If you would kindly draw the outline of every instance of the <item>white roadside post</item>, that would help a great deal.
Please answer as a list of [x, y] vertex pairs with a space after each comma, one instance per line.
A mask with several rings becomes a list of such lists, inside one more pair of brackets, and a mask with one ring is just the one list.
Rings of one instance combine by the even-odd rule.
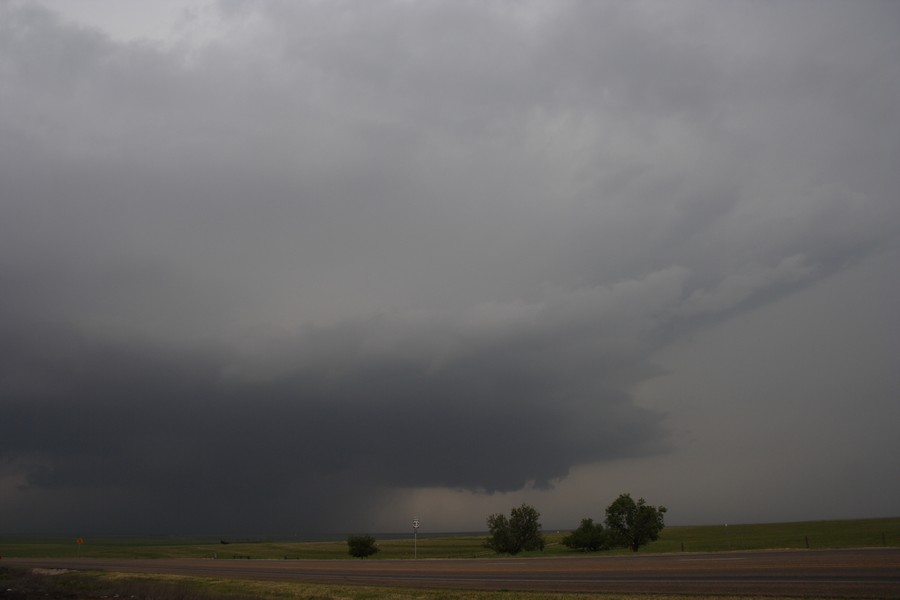
[[414, 517], [413, 521], [414, 537], [414, 559], [417, 559], [417, 531], [419, 527], [419, 521], [417, 517]]

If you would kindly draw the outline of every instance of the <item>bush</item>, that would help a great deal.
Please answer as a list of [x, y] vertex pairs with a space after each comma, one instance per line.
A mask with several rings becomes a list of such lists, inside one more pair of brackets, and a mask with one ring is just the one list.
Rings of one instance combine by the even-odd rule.
[[591, 518], [584, 518], [580, 526], [570, 534], [563, 538], [562, 544], [570, 548], [585, 551], [590, 551], [607, 550], [611, 548], [611, 541], [609, 533], [601, 524], [595, 524]]
[[347, 541], [349, 549], [349, 554], [355, 557], [364, 558], [379, 552], [380, 549], [377, 547], [375, 538], [369, 535], [363, 535], [359, 536], [350, 536]]

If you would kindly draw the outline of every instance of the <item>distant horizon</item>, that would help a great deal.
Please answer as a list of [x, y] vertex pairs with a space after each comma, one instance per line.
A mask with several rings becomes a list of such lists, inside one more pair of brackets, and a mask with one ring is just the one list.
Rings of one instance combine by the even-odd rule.
[[[37, 534], [0, 534], [0, 538], [18, 539], [33, 538], [52, 540], [73, 539], [83, 538], [88, 544], [90, 537], [106, 540], [117, 539], [126, 540], [143, 538], [152, 539], [194, 540], [207, 539], [215, 543], [228, 542], [222, 545], [245, 543], [287, 542], [292, 541], [299, 543], [341, 541], [352, 535], [371, 535], [377, 539], [414, 539], [413, 531], [406, 532], [350, 531], [343, 533], [301, 533], [284, 535], [276, 533], [225, 536], [217, 534], [196, 533], [192, 534], [120, 533], [103, 533], [81, 532]], [[807, 519], [784, 521], [744, 522], [692, 524], [666, 524], [666, 528], [678, 528], [771, 525], [801, 523], [870, 521], [887, 520], [900, 518], [900, 514], [890, 516], [824, 519]], [[417, 537], [422, 540], [431, 537], [463, 537], [488, 536], [488, 530], [452, 531], [427, 531], [420, 528]], [[569, 528], [542, 527], [543, 533], [554, 533], [574, 530], [579, 524], [575, 523]]]

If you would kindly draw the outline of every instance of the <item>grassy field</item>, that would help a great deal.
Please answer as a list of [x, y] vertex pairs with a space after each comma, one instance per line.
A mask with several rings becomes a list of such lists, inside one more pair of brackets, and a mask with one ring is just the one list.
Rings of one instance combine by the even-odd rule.
[[848, 520], [842, 521], [818, 521], [766, 524], [690, 527], [671, 527], [664, 530], [659, 540], [646, 548], [655, 552], [677, 552], [683, 550], [700, 552], [738, 550], [753, 550], [783, 548], [839, 548], [900, 546], [900, 518], [885, 519]]
[[[28, 600], [57, 600], [76, 598], [83, 600], [120, 598], [164, 600], [506, 600], [630, 600], [689, 600], [685, 595], [570, 594], [499, 591], [495, 592], [386, 588], [241, 580], [228, 580], [198, 577], [128, 574], [97, 572], [76, 572], [52, 573], [4, 567], [0, 566], [0, 596]], [[707, 600], [764, 600], [756, 596], [702, 596]], [[778, 600], [767, 596], [765, 600]]]
[[[664, 530], [659, 540], [641, 549], [641, 553], [696, 552], [782, 548], [834, 548], [900, 546], [900, 518], [719, 526], [669, 527]], [[215, 556], [220, 559], [247, 557], [254, 559], [348, 559], [346, 542], [299, 542], [267, 541], [221, 544], [219, 540], [152, 538], [86, 538], [80, 547], [73, 539], [18, 539], [0, 538], [0, 556], [21, 557], [170, 558], [206, 558]], [[378, 542], [380, 552], [368, 560], [389, 559], [411, 559], [416, 554], [418, 558], [473, 558], [494, 556], [493, 552], [483, 547], [485, 536], [430, 537], [419, 535], [415, 550], [413, 539], [383, 539]], [[523, 555], [563, 555], [573, 552], [560, 544], [565, 532], [545, 534], [547, 546], [543, 552], [524, 553]], [[627, 553], [627, 550], [614, 550], [610, 554]]]
[[[52, 572], [6, 567], [0, 560], [0, 593], [25, 600], [125, 598], [166, 600], [285, 600], [573, 600], [686, 600], [686, 596], [662, 595], [585, 594], [572, 595], [562, 594], [403, 589], [219, 579], [195, 577], [128, 574], [99, 572]], [[695, 552], [784, 548], [834, 548], [900, 546], [900, 518], [863, 520], [666, 528], [659, 540], [641, 549], [641, 553]], [[134, 538], [86, 539], [80, 547], [73, 539], [18, 539], [0, 538], [0, 557], [108, 557], [157, 558], [202, 557], [268, 559], [283, 560], [287, 558], [348, 559], [346, 542], [294, 542], [266, 541], [222, 544], [219, 540], [152, 538], [140, 539]], [[496, 556], [483, 547], [485, 536], [430, 537], [423, 535], [418, 538], [416, 551], [418, 558], [471, 558]], [[413, 539], [394, 540], [383, 539], [378, 542], [381, 550], [375, 559], [413, 558]], [[544, 551], [524, 555], [564, 555], [573, 553], [560, 543], [565, 532], [545, 533], [548, 544]], [[729, 596], [730, 600], [758, 600], [750, 596]], [[725, 597], [704, 596], [705, 600], [714, 600]], [[606, 554], [629, 553], [623, 549]]]

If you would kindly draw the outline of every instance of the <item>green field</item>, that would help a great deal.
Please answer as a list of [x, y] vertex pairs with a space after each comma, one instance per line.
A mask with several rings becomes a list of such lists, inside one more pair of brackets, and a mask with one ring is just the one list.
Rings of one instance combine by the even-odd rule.
[[[718, 526], [669, 527], [664, 530], [659, 540], [641, 549], [641, 553], [697, 552], [783, 548], [835, 548], [900, 546], [900, 518]], [[156, 538], [88, 538], [79, 546], [74, 539], [22, 539], [0, 538], [0, 556], [19, 557], [172, 558], [209, 558], [230, 559], [238, 557], [254, 559], [349, 559], [346, 542], [289, 542], [276, 540], [222, 544], [219, 540]], [[378, 541], [380, 552], [368, 560], [407, 558], [453, 558], [473, 558], [494, 556], [493, 552], [483, 547], [484, 536], [431, 537], [420, 535], [414, 549], [414, 539], [383, 539]], [[543, 552], [524, 552], [521, 556], [562, 555], [574, 553], [560, 543], [566, 532], [545, 533], [548, 545]], [[614, 550], [608, 554], [628, 553], [628, 550]]]
[[765, 524], [689, 527], [666, 527], [658, 541], [646, 547], [648, 551], [661, 552], [678, 552], [683, 550], [696, 552], [793, 548], [848, 548], [900, 546], [900, 518], [830, 521], [817, 521]]
[[[154, 598], [158, 600], [281, 600], [572, 600], [685, 600], [688, 596], [607, 594], [563, 594], [404, 589], [219, 579], [191, 577], [111, 573], [96, 571], [66, 572], [55, 574], [4, 566], [0, 560], [0, 588], [24, 598]], [[667, 527], [659, 540], [641, 549], [642, 553], [728, 551], [779, 548], [832, 548], [900, 546], [900, 518], [719, 526]], [[349, 559], [346, 542], [299, 542], [265, 541], [223, 544], [218, 540], [154, 538], [86, 538], [81, 546], [74, 539], [20, 539], [0, 538], [0, 557], [111, 557], [154, 558], [206, 557], [283, 560], [301, 558], [330, 559]], [[415, 545], [418, 558], [472, 558], [496, 556], [483, 547], [485, 536], [428, 537], [422, 534]], [[374, 559], [413, 558], [413, 539], [378, 541], [381, 550]], [[543, 552], [524, 553], [523, 556], [576, 554], [559, 543], [566, 532], [546, 533], [548, 545]], [[629, 553], [622, 549], [605, 554]], [[742, 600], [757, 600], [749, 596], [741, 596]], [[715, 600], [716, 596], [704, 596], [705, 600]]]

